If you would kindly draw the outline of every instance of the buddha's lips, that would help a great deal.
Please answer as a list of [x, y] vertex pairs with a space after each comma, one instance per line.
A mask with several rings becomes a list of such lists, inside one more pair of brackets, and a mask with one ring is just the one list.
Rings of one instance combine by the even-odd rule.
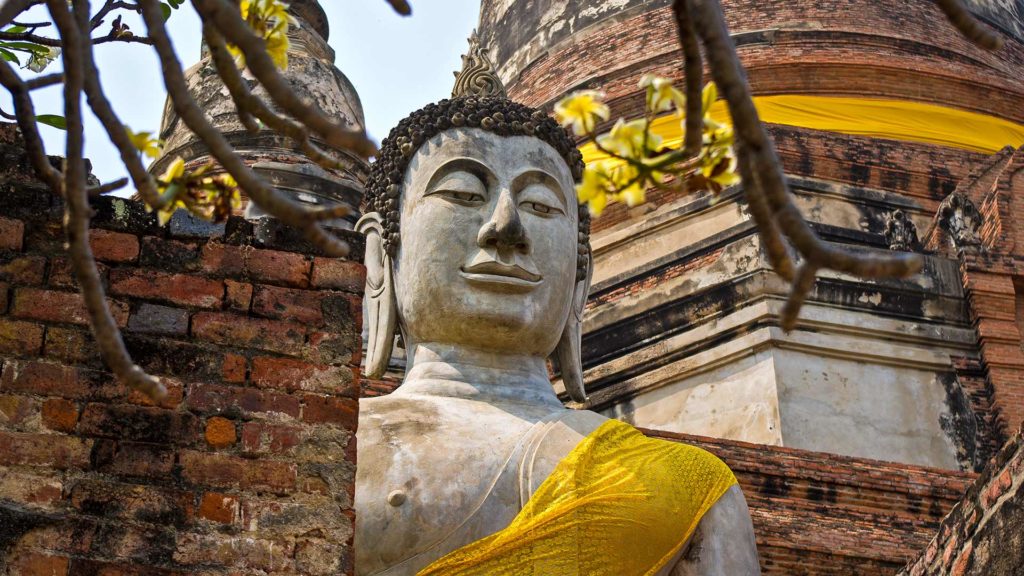
[[467, 267], [463, 267], [462, 271], [469, 274], [481, 274], [510, 277], [533, 283], [538, 282], [542, 279], [542, 276], [531, 272], [517, 265], [508, 265], [495, 261], [489, 261], [485, 262], [477, 263]]

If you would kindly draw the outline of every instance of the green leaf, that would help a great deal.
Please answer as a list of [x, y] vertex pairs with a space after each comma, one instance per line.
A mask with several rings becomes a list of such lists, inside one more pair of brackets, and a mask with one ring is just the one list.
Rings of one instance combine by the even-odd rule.
[[3, 31], [4, 33], [8, 33], [13, 34], [25, 32], [27, 28], [23, 26], [13, 26]]
[[44, 114], [42, 115], [37, 115], [35, 118], [37, 122], [62, 130], [66, 130], [66, 120], [63, 116], [50, 114]]
[[49, 53], [50, 49], [51, 48], [30, 42], [14, 41], [16, 42], [2, 42], [2, 46], [9, 49], [37, 53]]
[[167, 21], [171, 15], [172, 11], [172, 7], [164, 2], [160, 2], [160, 6], [163, 13], [163, 17], [164, 21]]
[[14, 53], [0, 46], [0, 55], [4, 60], [9, 62], [13, 62], [20, 65], [20, 61]]

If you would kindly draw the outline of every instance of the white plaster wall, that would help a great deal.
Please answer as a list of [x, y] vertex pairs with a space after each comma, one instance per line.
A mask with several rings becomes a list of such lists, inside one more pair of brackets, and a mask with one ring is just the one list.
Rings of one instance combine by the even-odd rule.
[[884, 460], [954, 469], [958, 467], [954, 443], [941, 428], [940, 417], [948, 413], [945, 389], [934, 371], [908, 366], [891, 365], [817, 355], [799, 351], [774, 349], [783, 444], [790, 447]]
[[766, 352], [747, 355], [716, 369], [691, 376], [655, 389], [602, 411], [604, 415], [629, 422], [636, 426], [667, 431], [696, 434], [780, 446], [782, 439], [779, 423], [779, 409], [776, 391], [776, 371], [772, 354]]

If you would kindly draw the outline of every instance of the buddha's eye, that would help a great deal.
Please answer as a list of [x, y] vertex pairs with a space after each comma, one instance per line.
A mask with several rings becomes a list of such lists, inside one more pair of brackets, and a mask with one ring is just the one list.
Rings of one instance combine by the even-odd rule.
[[458, 170], [447, 174], [431, 187], [428, 196], [437, 196], [453, 203], [468, 206], [475, 206], [486, 202], [486, 188], [482, 179], [473, 173], [462, 170]]
[[541, 215], [551, 215], [556, 213], [557, 209], [539, 202], [528, 201], [526, 202], [522, 202], [520, 205], [528, 210]]
[[458, 202], [466, 204], [475, 204], [484, 202], [485, 198], [479, 193], [454, 190], [438, 190], [437, 194]]

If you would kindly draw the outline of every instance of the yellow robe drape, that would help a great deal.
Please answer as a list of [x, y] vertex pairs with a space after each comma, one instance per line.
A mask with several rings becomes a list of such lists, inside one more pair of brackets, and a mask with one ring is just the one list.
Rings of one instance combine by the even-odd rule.
[[[755, 96], [753, 100], [762, 122], [901, 141], [919, 142], [991, 154], [1006, 146], [1018, 147], [1024, 144], [1024, 125], [991, 115], [935, 104], [904, 100], [795, 94]], [[672, 114], [656, 118], [651, 125], [652, 132], [663, 137], [663, 147], [681, 148], [684, 136], [680, 118]], [[725, 100], [718, 100], [710, 107], [709, 114], [716, 122], [731, 123]], [[608, 157], [589, 143], [580, 148], [586, 162], [602, 160]]]
[[420, 576], [438, 575], [581, 576], [622, 576], [655, 574], [677, 555], [705, 513], [737, 480], [724, 462], [700, 448], [646, 437], [632, 426], [611, 419], [592, 432], [561, 461], [507, 528], [451, 553], [419, 572]]

